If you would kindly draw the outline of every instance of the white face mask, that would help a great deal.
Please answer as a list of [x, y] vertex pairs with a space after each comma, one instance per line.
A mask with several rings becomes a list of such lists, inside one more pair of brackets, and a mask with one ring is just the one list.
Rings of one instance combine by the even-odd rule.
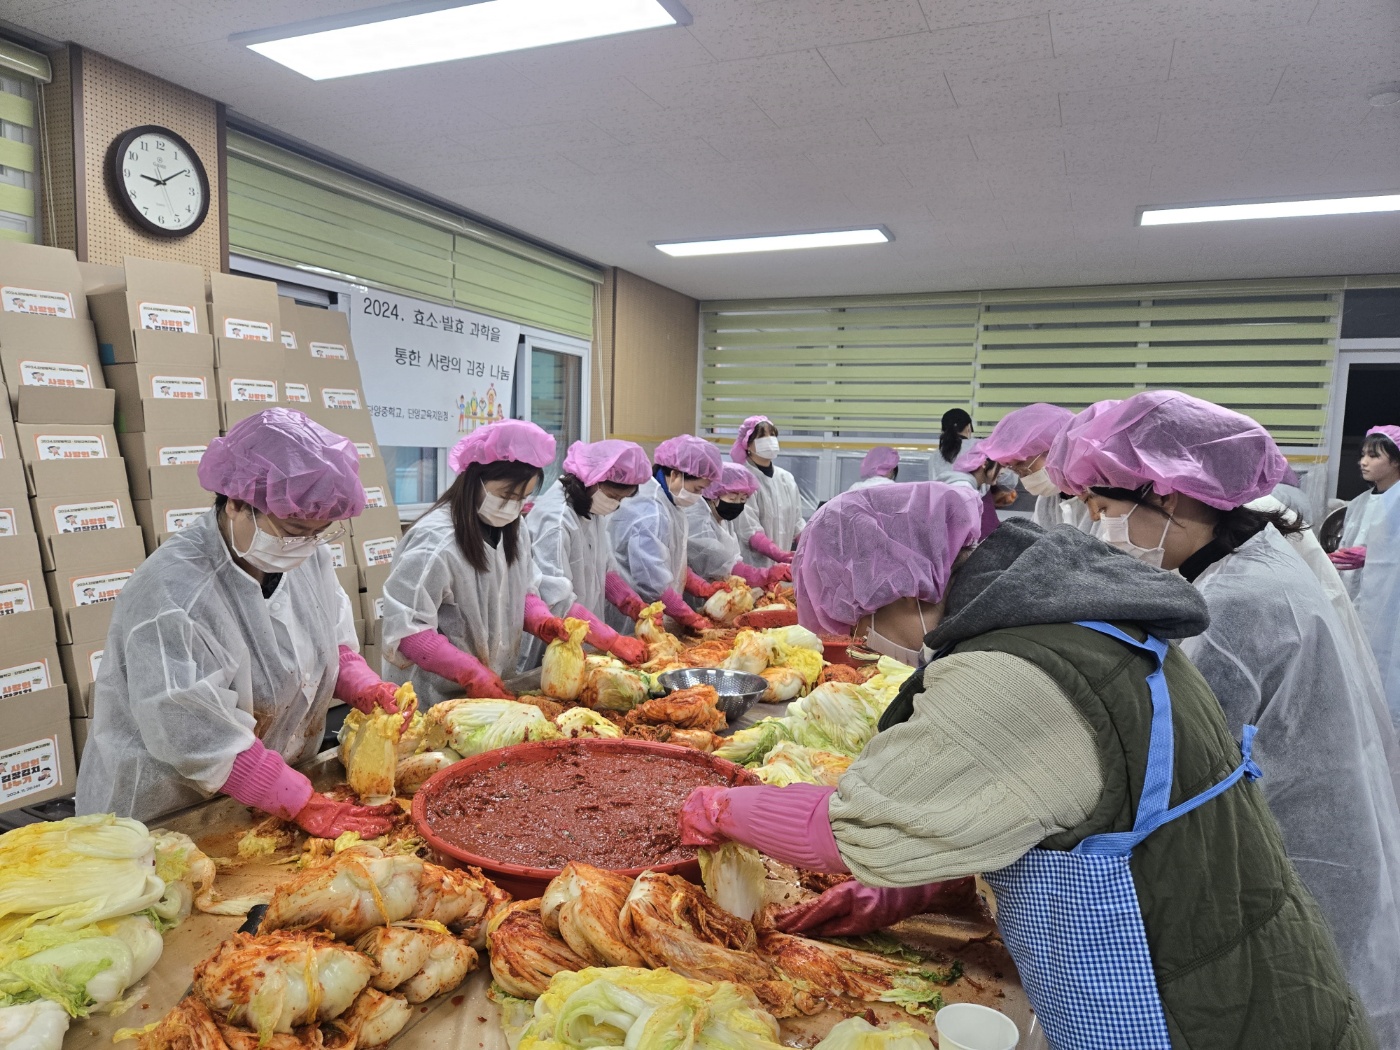
[[764, 459], [771, 460], [777, 456], [780, 450], [780, 443], [777, 437], [766, 436], [755, 440], [753, 446], [754, 454]]
[[494, 527], [503, 528], [519, 518], [523, 505], [523, 500], [508, 500], [498, 496], [483, 488], [483, 499], [477, 513], [479, 518]]
[[1048, 474], [1043, 467], [1021, 478], [1021, 483], [1029, 493], [1038, 497], [1046, 497], [1059, 495], [1060, 491]]
[[590, 503], [590, 514], [604, 516], [612, 513], [620, 508], [621, 501], [608, 495], [600, 489], [592, 495]]
[[267, 573], [285, 573], [294, 570], [314, 554], [318, 542], [317, 537], [280, 537], [271, 535], [257, 525], [257, 511], [250, 507], [253, 518], [254, 530], [252, 541], [246, 551], [239, 551], [233, 539], [232, 523], [229, 532], [230, 546], [235, 556], [261, 571]]
[[695, 492], [690, 491], [682, 484], [671, 494], [677, 507], [685, 508], [695, 504], [700, 498], [700, 494]]
[[1138, 546], [1130, 540], [1129, 520], [1133, 512], [1140, 508], [1136, 506], [1128, 514], [1118, 517], [1101, 516], [1094, 524], [1091, 533], [1106, 543], [1153, 567], [1161, 568], [1165, 554], [1164, 542], [1171, 525], [1170, 519], [1167, 520], [1157, 546], [1150, 548]]
[[[922, 661], [922, 648], [915, 650], [900, 645], [876, 631], [874, 614], [872, 614], [871, 624], [864, 641], [866, 647], [878, 653], [888, 656], [916, 669]], [[922, 611], [922, 602], [916, 606], [924, 636], [928, 634]]]

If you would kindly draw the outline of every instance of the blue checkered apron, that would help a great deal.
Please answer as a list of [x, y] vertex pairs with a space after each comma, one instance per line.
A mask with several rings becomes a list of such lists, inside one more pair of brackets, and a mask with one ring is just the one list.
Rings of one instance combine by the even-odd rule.
[[1163, 667], [1168, 644], [1151, 636], [1141, 643], [1107, 623], [1085, 621], [1078, 624], [1155, 655], [1157, 668], [1147, 677], [1153, 708], [1146, 773], [1133, 830], [1087, 837], [1069, 852], [1035, 848], [1009, 866], [983, 876], [996, 894], [998, 925], [1041, 1025], [1054, 1050], [1172, 1050], [1130, 867], [1132, 849], [1156, 829], [1212, 799], [1245, 777], [1256, 778], [1261, 774], [1250, 757], [1255, 726], [1244, 727], [1242, 763], [1224, 781], [1173, 808], [1168, 807], [1174, 767], [1174, 745], [1170, 698]]

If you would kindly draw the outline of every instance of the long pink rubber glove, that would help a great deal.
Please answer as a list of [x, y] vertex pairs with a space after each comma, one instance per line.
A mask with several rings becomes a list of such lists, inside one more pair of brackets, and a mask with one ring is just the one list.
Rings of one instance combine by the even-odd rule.
[[583, 620], [589, 624], [590, 628], [585, 640], [588, 644], [599, 650], [608, 652], [629, 664], [645, 662], [647, 655], [646, 645], [639, 640], [621, 635], [605, 623], [595, 614], [580, 603], [575, 603], [567, 613], [568, 617]]
[[556, 640], [568, 641], [568, 630], [563, 619], [554, 616], [548, 606], [537, 594], [527, 594], [525, 598], [524, 621], [524, 629], [544, 641], [551, 642]]
[[986, 539], [999, 526], [1000, 520], [997, 512], [994, 494], [990, 489], [983, 497], [982, 502], [981, 530], [980, 539]]
[[749, 540], [750, 547], [755, 551], [779, 563], [790, 563], [793, 559], [793, 553], [779, 548], [764, 532], [760, 531], [753, 534]]
[[377, 707], [391, 713], [398, 713], [395, 697], [397, 686], [384, 681], [369, 666], [361, 654], [342, 644], [339, 648], [339, 670], [333, 696], [365, 713], [370, 713]]
[[740, 561], [730, 570], [730, 574], [741, 577], [750, 587], [767, 588], [768, 573], [766, 569], [759, 568]]
[[280, 754], [265, 748], [261, 741], [255, 740], [252, 746], [236, 756], [230, 774], [221, 791], [243, 804], [297, 824], [316, 837], [335, 837], [347, 831], [356, 831], [369, 839], [386, 833], [393, 827], [390, 817], [397, 807], [391, 804], [383, 807], [368, 807], [334, 800], [315, 792], [307, 778], [287, 765]]
[[975, 881], [970, 877], [910, 887], [870, 887], [853, 880], [838, 884], [814, 899], [776, 913], [774, 920], [778, 928], [786, 932], [827, 936], [857, 936], [885, 928], [902, 919], [934, 910], [949, 910], [965, 904], [969, 892], [975, 896]]
[[714, 626], [712, 622], [705, 617], [692, 611], [682, 597], [674, 588], [668, 588], [662, 594], [661, 599], [665, 612], [688, 629], [697, 634]]
[[425, 670], [455, 683], [468, 691], [468, 695], [474, 698], [490, 698], [515, 699], [498, 676], [473, 656], [455, 647], [438, 631], [428, 630], [402, 639], [398, 645], [398, 650], [404, 657]]
[[605, 596], [608, 602], [629, 618], [635, 620], [639, 617], [646, 604], [641, 598], [626, 582], [618, 572], [611, 571], [606, 574], [605, 583]]
[[812, 871], [845, 872], [849, 870], [840, 855], [830, 824], [827, 806], [835, 788], [800, 783], [782, 787], [763, 785], [732, 788], [700, 787], [690, 793], [680, 815], [682, 844], [697, 846], [717, 845], [730, 840], [759, 849], [774, 859]]
[[1340, 549], [1328, 555], [1329, 559], [1338, 570], [1349, 571], [1360, 569], [1365, 566], [1367, 548], [1363, 546]]
[[726, 587], [722, 584], [710, 583], [704, 580], [692, 569], [687, 567], [684, 589], [688, 593], [702, 599], [707, 599]]

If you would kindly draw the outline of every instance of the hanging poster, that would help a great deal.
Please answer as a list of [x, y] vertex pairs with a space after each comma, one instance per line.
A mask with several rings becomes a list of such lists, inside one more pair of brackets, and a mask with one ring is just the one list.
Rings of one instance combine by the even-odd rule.
[[350, 318], [352, 341], [376, 435], [380, 445], [447, 448], [479, 426], [509, 416], [519, 330], [516, 324], [465, 310], [371, 289], [361, 289], [353, 297]]

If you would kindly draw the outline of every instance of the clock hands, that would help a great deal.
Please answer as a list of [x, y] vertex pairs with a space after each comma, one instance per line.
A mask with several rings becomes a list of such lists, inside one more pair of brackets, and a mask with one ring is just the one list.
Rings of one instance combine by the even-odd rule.
[[163, 181], [148, 175], [142, 174], [139, 176], [158, 185], [163, 185]]
[[187, 168], [166, 177], [165, 179], [159, 180], [158, 184], [162, 186], [166, 185], [172, 179], [181, 175], [189, 173], [189, 169]]

